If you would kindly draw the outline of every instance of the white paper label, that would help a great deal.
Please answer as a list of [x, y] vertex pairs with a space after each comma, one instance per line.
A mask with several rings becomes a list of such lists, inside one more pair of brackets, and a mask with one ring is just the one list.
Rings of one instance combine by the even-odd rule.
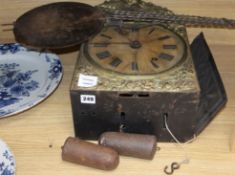
[[98, 81], [98, 77], [94, 76], [87, 75], [81, 74], [79, 74], [78, 86], [81, 87], [85, 87], [89, 88], [87, 87], [92, 87], [97, 86]]
[[96, 104], [96, 96], [94, 95], [81, 95], [80, 98], [81, 103], [84, 104]]

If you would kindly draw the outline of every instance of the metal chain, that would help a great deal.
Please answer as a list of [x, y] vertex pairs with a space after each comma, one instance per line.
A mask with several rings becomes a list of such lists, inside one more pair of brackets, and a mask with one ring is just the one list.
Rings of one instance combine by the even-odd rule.
[[200, 16], [180, 15], [169, 15], [158, 13], [151, 12], [147, 13], [143, 11], [130, 11], [116, 10], [112, 13], [109, 13], [109, 18], [117, 20], [136, 21], [144, 21], [148, 22], [153, 21], [168, 22], [180, 24], [184, 25], [188, 27], [196, 27], [215, 28], [229, 28], [234, 29], [235, 27], [235, 20], [223, 18], [202, 17]]

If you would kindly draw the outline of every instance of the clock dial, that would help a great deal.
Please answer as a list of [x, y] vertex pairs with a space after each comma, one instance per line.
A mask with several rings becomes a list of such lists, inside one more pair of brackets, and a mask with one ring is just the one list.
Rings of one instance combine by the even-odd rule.
[[94, 37], [86, 44], [85, 49], [85, 53], [89, 60], [93, 63], [104, 69], [112, 71], [123, 74], [134, 75], [149, 75], [163, 72], [168, 70], [172, 68], [181, 63], [184, 59], [186, 55], [186, 46], [182, 38], [176, 34], [171, 31], [160, 26], [148, 26], [142, 27], [132, 25], [134, 26], [122, 27], [123, 28], [115, 27], [107, 27], [102, 30], [99, 34]]

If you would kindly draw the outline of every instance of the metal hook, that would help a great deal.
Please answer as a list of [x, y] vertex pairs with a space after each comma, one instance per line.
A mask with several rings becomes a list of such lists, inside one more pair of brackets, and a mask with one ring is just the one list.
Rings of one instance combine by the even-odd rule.
[[169, 167], [167, 165], [164, 169], [165, 174], [170, 175], [171, 175], [175, 172], [174, 171], [180, 168], [180, 164], [176, 162], [173, 162], [171, 165], [171, 171], [168, 171]]
[[0, 25], [2, 26], [12, 26], [16, 23], [14, 22], [12, 23], [6, 23]]
[[[14, 26], [14, 22], [12, 23], [6, 23], [0, 25], [3, 27], [5, 27]], [[2, 29], [3, 32], [6, 32], [13, 31], [13, 28], [9, 28], [5, 29]]]

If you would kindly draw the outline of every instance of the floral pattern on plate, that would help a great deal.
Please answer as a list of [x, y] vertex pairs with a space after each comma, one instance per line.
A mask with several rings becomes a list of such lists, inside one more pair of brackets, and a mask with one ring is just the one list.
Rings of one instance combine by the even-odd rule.
[[5, 44], [0, 46], [0, 118], [12, 115], [30, 108], [43, 100], [51, 94], [55, 90], [62, 78], [62, 71], [63, 73], [62, 65], [60, 60], [55, 54], [47, 53], [42, 53], [27, 49], [23, 47], [18, 44]]
[[9, 148], [4, 142], [0, 140], [0, 175], [15, 175], [15, 160], [13, 155]]
[[14, 63], [12, 64], [0, 64], [0, 73], [1, 71], [0, 80], [0, 90], [1, 88], [0, 95], [0, 109], [9, 105], [19, 102], [23, 96], [30, 96], [30, 91], [33, 91], [39, 87], [38, 84], [40, 84], [36, 81], [32, 80], [32, 74], [38, 71], [39, 70], [30, 70], [26, 72], [22, 72], [18, 69], [19, 65]]

